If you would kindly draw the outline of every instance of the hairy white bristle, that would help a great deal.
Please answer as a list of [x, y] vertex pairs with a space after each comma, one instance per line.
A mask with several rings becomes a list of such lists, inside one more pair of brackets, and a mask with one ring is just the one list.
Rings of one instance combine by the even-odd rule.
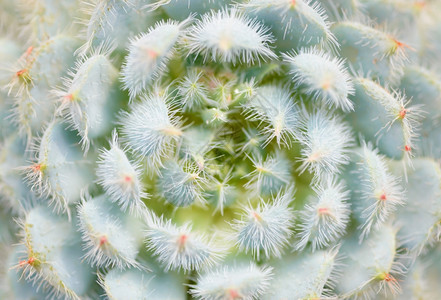
[[295, 88], [310, 96], [316, 101], [321, 102], [332, 108], [333, 107], [340, 108], [346, 112], [354, 109], [353, 103], [347, 98], [354, 93], [354, 89], [351, 78], [344, 65], [344, 60], [338, 58], [334, 58], [329, 54], [321, 50], [314, 48], [309, 49], [304, 49], [297, 53], [288, 54], [284, 55], [284, 60], [290, 65], [290, 73], [293, 79]]
[[293, 210], [288, 206], [292, 202], [294, 198], [293, 194], [294, 192], [293, 188], [287, 188], [287, 190], [279, 192], [275, 198], [270, 202], [263, 202], [261, 199], [256, 209], [249, 205], [244, 208], [244, 213], [241, 218], [233, 223], [233, 227], [236, 231], [234, 235], [238, 247], [240, 251], [251, 252], [258, 260], [262, 252], [266, 258], [273, 256], [280, 257], [284, 247], [288, 242], [291, 235], [291, 229], [294, 219], [294, 215]]
[[129, 53], [126, 58], [121, 72], [122, 76], [123, 87], [129, 91], [130, 98], [133, 99], [143, 91], [147, 90], [149, 84], [150, 84], [162, 74], [166, 67], [169, 60], [174, 54], [175, 46], [183, 32], [184, 27], [188, 24], [190, 19], [188, 19], [180, 23], [175, 21], [159, 22], [147, 32], [142, 34], [131, 40], [128, 50]]
[[257, 299], [270, 288], [270, 281], [273, 275], [272, 268], [267, 266], [259, 267], [252, 263], [248, 265], [242, 264], [238, 266], [223, 266], [200, 275], [195, 284], [190, 285], [190, 289], [189, 293], [198, 299], [205, 300], [218, 300], [241, 299], [252, 300]]
[[117, 202], [123, 211], [129, 210], [131, 213], [140, 214], [145, 207], [142, 198], [146, 198], [148, 195], [144, 192], [144, 188], [141, 179], [141, 165], [132, 162], [128, 159], [124, 150], [120, 148], [116, 131], [114, 131], [109, 150], [105, 149], [100, 154], [98, 163], [97, 172], [98, 181], [103, 187], [112, 202]]
[[121, 121], [122, 126], [121, 131], [123, 140], [131, 151], [136, 155], [142, 158], [146, 158], [151, 167], [156, 167], [162, 165], [162, 159], [168, 156], [173, 149], [174, 142], [178, 141], [182, 135], [182, 129], [180, 117], [176, 115], [178, 111], [166, 92], [162, 93], [155, 91], [142, 97], [142, 101], [131, 106], [131, 112], [123, 112], [121, 116]]
[[315, 110], [311, 113], [307, 112], [304, 107], [301, 118], [301, 131], [298, 138], [302, 146], [301, 152], [302, 156], [301, 158], [302, 164], [299, 171], [303, 172], [307, 169], [314, 174], [314, 178], [319, 178], [326, 174], [332, 174], [339, 173], [341, 166], [349, 162], [349, 148], [353, 143], [352, 133], [350, 127], [337, 116], [331, 116], [323, 110], [319, 109]]
[[256, 60], [270, 58], [277, 58], [269, 46], [273, 39], [266, 28], [256, 20], [252, 20], [233, 8], [228, 10], [213, 11], [202, 16], [202, 20], [197, 20], [195, 25], [189, 28], [186, 37], [190, 53], [202, 54], [206, 60], [209, 56], [213, 61], [230, 62], [234, 64], [237, 62], [246, 63], [252, 63]]
[[311, 199], [309, 203], [305, 205], [300, 217], [299, 232], [300, 239], [294, 248], [297, 250], [303, 250], [309, 242], [311, 243], [312, 251], [326, 247], [337, 241], [345, 232], [350, 215], [350, 207], [347, 201], [349, 197], [349, 191], [342, 182], [337, 182], [333, 177], [327, 177], [313, 187], [316, 196]]
[[257, 88], [255, 93], [245, 105], [244, 113], [249, 120], [261, 123], [266, 123], [263, 127], [263, 134], [267, 137], [263, 147], [274, 139], [275, 139], [279, 146], [282, 144], [289, 148], [295, 136], [299, 122], [299, 113], [295, 103], [289, 92], [285, 88], [274, 86], [264, 86]]
[[147, 248], [153, 251], [159, 262], [164, 266], [166, 271], [182, 269], [185, 271], [197, 270], [199, 271], [207, 267], [211, 267], [219, 262], [222, 257], [222, 250], [219, 246], [215, 244], [215, 235], [209, 239], [204, 235], [192, 231], [191, 225], [188, 223], [179, 227], [171, 223], [170, 219], [166, 221], [162, 218], [154, 217], [153, 221], [146, 232], [147, 240]]

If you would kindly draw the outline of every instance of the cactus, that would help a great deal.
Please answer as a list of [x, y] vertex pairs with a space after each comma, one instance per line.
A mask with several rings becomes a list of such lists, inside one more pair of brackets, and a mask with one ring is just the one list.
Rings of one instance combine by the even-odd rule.
[[385, 0], [26, 0], [12, 1], [0, 0], [0, 253], [0, 299], [134, 299], [183, 300], [326, 299], [441, 299], [441, 164], [441, 55], [441, 1]]

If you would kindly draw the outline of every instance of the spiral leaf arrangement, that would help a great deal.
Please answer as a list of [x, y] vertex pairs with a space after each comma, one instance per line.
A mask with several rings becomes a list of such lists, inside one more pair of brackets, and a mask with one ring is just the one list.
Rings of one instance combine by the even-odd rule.
[[0, 0], [0, 253], [0, 299], [48, 299], [177, 300], [330, 299], [441, 299], [441, 163], [441, 0], [37, 0]]

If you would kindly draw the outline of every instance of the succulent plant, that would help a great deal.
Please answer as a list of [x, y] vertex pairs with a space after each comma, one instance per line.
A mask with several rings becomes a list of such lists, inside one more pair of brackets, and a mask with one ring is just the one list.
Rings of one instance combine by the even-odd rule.
[[441, 38], [441, 0], [16, 0], [0, 0], [0, 253], [0, 299], [42, 299], [185, 300], [284, 299], [441, 299]]

